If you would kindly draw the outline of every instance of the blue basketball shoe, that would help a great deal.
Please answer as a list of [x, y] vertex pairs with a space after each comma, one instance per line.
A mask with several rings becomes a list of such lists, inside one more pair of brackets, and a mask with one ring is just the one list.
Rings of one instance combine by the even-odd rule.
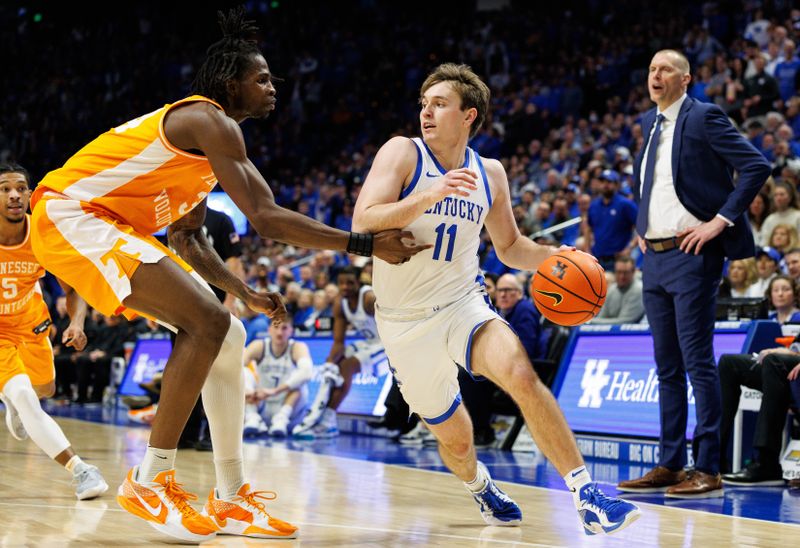
[[479, 505], [481, 514], [484, 520], [488, 525], [503, 526], [515, 526], [520, 524], [522, 519], [522, 514], [518, 505], [507, 495], [495, 485], [488, 472], [485, 465], [479, 461], [477, 466], [484, 471], [488, 479], [487, 484], [483, 490], [477, 493], [471, 493], [476, 501]]
[[612, 534], [625, 528], [642, 516], [638, 506], [623, 500], [607, 496], [598, 488], [596, 483], [587, 483], [578, 491], [573, 489], [573, 495], [584, 530], [587, 535], [593, 535], [601, 533]]

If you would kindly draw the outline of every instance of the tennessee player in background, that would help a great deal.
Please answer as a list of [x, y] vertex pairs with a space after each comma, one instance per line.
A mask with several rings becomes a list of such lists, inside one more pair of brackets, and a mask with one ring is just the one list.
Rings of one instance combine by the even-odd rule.
[[[0, 397], [6, 408], [6, 423], [13, 437], [18, 440], [29, 438], [43, 451], [72, 474], [76, 485], [76, 495], [79, 500], [94, 498], [105, 492], [108, 486], [97, 468], [82, 461], [55, 421], [42, 410], [39, 399], [52, 396], [55, 390], [55, 372], [53, 352], [49, 337], [50, 314], [42, 298], [39, 280], [45, 273], [44, 269], [38, 264], [31, 249], [30, 217], [26, 214], [30, 197], [29, 175], [23, 167], [13, 164], [0, 164]], [[64, 286], [71, 323], [63, 335], [63, 343], [82, 351], [87, 341], [83, 329], [87, 305], [71, 288]]]
[[[210, 47], [192, 87], [192, 95], [109, 130], [84, 147], [40, 183], [32, 197], [33, 249], [42, 265], [76, 289], [88, 303], [105, 315], [139, 312], [176, 328], [175, 344], [164, 371], [159, 407], [143, 460], [129, 472], [118, 492], [117, 503], [161, 532], [195, 543], [213, 537], [216, 532], [270, 538], [294, 538], [297, 527], [271, 517], [243, 477], [242, 434], [245, 401], [242, 368], [245, 333], [242, 323], [224, 308], [202, 279], [239, 298], [247, 306], [279, 322], [286, 312], [279, 293], [257, 293], [231, 273], [202, 233], [207, 196], [218, 180], [261, 237], [303, 247], [340, 250], [367, 256], [374, 254], [391, 263], [400, 263], [424, 248], [414, 245], [412, 234], [395, 229], [374, 234], [345, 233], [278, 206], [268, 185], [247, 156], [240, 123], [249, 118], [266, 118], [277, 103], [271, 73], [256, 41], [250, 38], [258, 29], [244, 18], [243, 7], [219, 15], [224, 37]], [[217, 482], [201, 515], [188, 502], [197, 496], [185, 491], [175, 480], [174, 463], [178, 438], [201, 391], [211, 433]], [[176, 255], [150, 235], [166, 226]]]

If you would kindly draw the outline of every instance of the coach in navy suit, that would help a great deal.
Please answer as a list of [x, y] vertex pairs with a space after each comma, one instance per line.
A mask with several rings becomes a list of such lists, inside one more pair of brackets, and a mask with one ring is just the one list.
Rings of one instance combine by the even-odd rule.
[[[620, 490], [634, 492], [666, 491], [668, 498], [705, 498], [723, 495], [719, 473], [721, 408], [719, 382], [713, 349], [713, 336], [716, 299], [725, 257], [736, 259], [754, 256], [754, 243], [745, 212], [771, 171], [763, 156], [739, 134], [719, 107], [689, 99], [685, 93], [691, 78], [689, 63], [681, 52], [665, 49], [655, 54], [649, 67], [648, 90], [657, 107], [643, 115], [642, 130], [647, 139], [634, 164], [634, 192], [639, 208], [636, 225], [643, 254], [643, 299], [654, 342], [654, 350], [658, 376], [661, 425], [659, 465], [641, 478], [620, 482]], [[695, 469], [690, 475], [682, 471], [686, 463], [685, 438], [687, 422], [687, 372], [691, 383], [696, 404], [697, 423], [693, 441]], [[739, 175], [736, 185], [733, 179], [734, 170]]]

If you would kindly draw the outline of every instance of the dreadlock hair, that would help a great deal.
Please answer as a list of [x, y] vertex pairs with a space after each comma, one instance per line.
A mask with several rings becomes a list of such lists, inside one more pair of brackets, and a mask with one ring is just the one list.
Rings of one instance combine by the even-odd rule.
[[223, 38], [210, 46], [207, 51], [207, 57], [197, 74], [191, 86], [191, 94], [199, 94], [214, 100], [225, 106], [227, 102], [227, 91], [226, 84], [229, 80], [241, 78], [252, 63], [252, 56], [262, 54], [256, 41], [252, 36], [259, 30], [254, 21], [244, 19], [246, 11], [242, 5], [228, 11], [227, 15], [220, 11], [218, 13], [218, 20], [223, 33]]
[[0, 175], [7, 173], [17, 173], [22, 174], [25, 178], [29, 186], [31, 182], [31, 178], [29, 172], [22, 166], [16, 163], [12, 162], [0, 163]]

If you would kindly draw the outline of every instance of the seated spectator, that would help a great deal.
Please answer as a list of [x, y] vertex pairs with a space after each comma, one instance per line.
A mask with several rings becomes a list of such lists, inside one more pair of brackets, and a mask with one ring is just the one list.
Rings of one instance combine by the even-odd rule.
[[749, 290], [757, 278], [755, 259], [749, 258], [747, 259], [734, 260], [729, 263], [727, 276], [723, 282], [723, 286], [720, 290], [721, 296], [728, 296], [736, 298], [744, 298], [750, 296]]
[[764, 297], [770, 282], [775, 275], [779, 272], [779, 268], [781, 257], [777, 251], [769, 247], [761, 247], [756, 250], [756, 264], [757, 278], [750, 288], [748, 297]]
[[275, 292], [279, 290], [276, 285], [269, 283], [269, 275], [272, 264], [271, 260], [267, 257], [262, 256], [257, 259], [255, 267], [255, 275], [248, 281], [248, 285], [254, 290], [258, 292]]
[[782, 256], [789, 250], [798, 247], [798, 236], [797, 229], [793, 226], [785, 224], [779, 224], [774, 227], [772, 232], [770, 235], [768, 245], [779, 252]]
[[110, 373], [111, 359], [115, 357], [124, 357], [124, 343], [128, 341], [130, 337], [127, 321], [123, 316], [103, 316], [97, 313], [97, 320], [98, 328], [93, 337], [89, 339], [89, 344], [82, 352], [73, 354], [73, 360], [76, 364], [76, 372], [78, 389], [75, 403], [102, 403], [103, 394], [110, 381]]
[[313, 305], [313, 297], [314, 293], [309, 289], [302, 289], [297, 300], [297, 306], [294, 315], [294, 327], [297, 329], [303, 329], [304, 323], [310, 316], [314, 310]]
[[501, 315], [508, 323], [518, 336], [531, 362], [539, 356], [539, 341], [541, 333], [541, 315], [530, 299], [524, 298], [523, 287], [518, 278], [512, 274], [504, 274], [498, 278], [495, 291], [497, 308]]
[[794, 248], [787, 251], [784, 257], [784, 266], [787, 274], [798, 283], [800, 283], [800, 248]]
[[798, 285], [793, 279], [786, 275], [781, 274], [774, 277], [770, 282], [766, 293], [771, 311], [769, 313], [768, 318], [776, 321], [782, 325], [786, 323], [800, 323], [800, 308], [798, 308]]
[[[783, 485], [780, 457], [783, 429], [792, 397], [791, 384], [797, 384], [800, 371], [800, 348], [797, 337], [791, 348], [779, 347], [762, 350], [757, 357], [747, 354], [722, 354], [719, 364], [722, 412], [721, 433], [721, 447], [724, 455], [730, 440], [741, 394], [741, 385], [762, 391], [761, 407], [757, 418], [753, 442], [755, 456], [749, 464], [739, 471], [722, 475], [722, 482], [733, 485]], [[730, 468], [723, 458], [723, 470]]]
[[797, 193], [793, 186], [781, 181], [775, 181], [772, 193], [772, 212], [766, 218], [761, 228], [761, 232], [762, 238], [767, 237], [772, 234], [773, 229], [779, 224], [783, 224], [796, 227], [800, 226], [800, 210], [797, 209]]
[[491, 304], [496, 307], [496, 288], [498, 277], [496, 274], [487, 271], [484, 275], [484, 280], [486, 292], [489, 297]]
[[642, 283], [635, 278], [636, 270], [634, 259], [623, 256], [616, 259], [615, 263], [614, 274], [615, 283], [608, 290], [605, 303], [597, 317], [590, 323], [597, 324], [609, 324], [638, 323], [643, 318], [645, 313], [642, 295]]
[[244, 432], [245, 436], [253, 436], [267, 433], [276, 437], [286, 437], [291, 424], [302, 418], [308, 399], [306, 384], [312, 377], [313, 365], [308, 347], [305, 343], [291, 338], [293, 318], [289, 316], [280, 324], [271, 324], [268, 337], [254, 340], [246, 348], [244, 354], [244, 365], [246, 409], [245, 413]]
[[762, 232], [762, 227], [765, 220], [770, 213], [770, 203], [769, 194], [763, 189], [755, 197], [749, 206], [747, 214], [753, 234], [755, 243], [758, 247], [764, 245], [764, 241], [765, 237]]

